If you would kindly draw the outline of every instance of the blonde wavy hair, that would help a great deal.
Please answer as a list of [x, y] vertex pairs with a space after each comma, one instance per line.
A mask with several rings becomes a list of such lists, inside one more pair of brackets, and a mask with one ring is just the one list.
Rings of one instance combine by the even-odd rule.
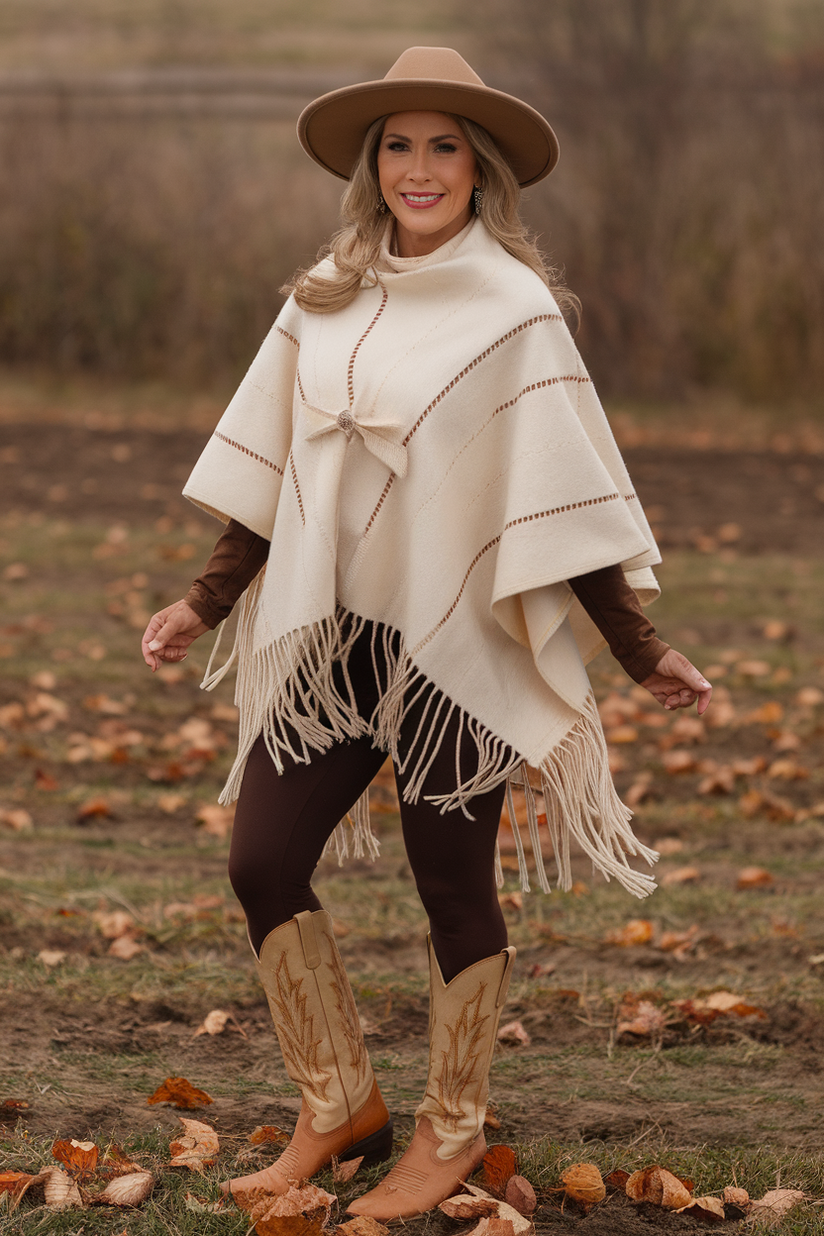
[[[318, 256], [332, 256], [338, 275], [333, 279], [318, 275], [315, 267], [298, 271], [281, 290], [285, 294], [293, 293], [299, 307], [312, 313], [330, 313], [349, 305], [363, 285], [374, 286], [376, 279], [374, 271], [385, 232], [387, 216], [378, 209], [382, 199], [378, 173], [378, 152], [386, 117], [381, 117], [370, 126], [341, 203], [342, 226]], [[519, 215], [521, 191], [512, 169], [487, 131], [471, 120], [457, 115], [452, 117], [463, 131], [476, 157], [483, 194], [481, 218], [489, 233], [513, 256], [534, 271], [551, 291], [563, 312], [577, 317], [580, 306], [578, 300], [565, 286], [558, 270], [548, 265]]]

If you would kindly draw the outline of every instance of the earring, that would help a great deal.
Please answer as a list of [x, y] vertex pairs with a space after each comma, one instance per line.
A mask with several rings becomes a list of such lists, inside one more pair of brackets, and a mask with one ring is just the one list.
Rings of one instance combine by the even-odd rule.
[[484, 189], [478, 186], [474, 186], [473, 191], [473, 195], [474, 211], [476, 215], [481, 215], [481, 207], [484, 195]]
[[380, 213], [384, 215], [387, 211], [387, 206], [382, 194], [379, 194], [375, 209]]

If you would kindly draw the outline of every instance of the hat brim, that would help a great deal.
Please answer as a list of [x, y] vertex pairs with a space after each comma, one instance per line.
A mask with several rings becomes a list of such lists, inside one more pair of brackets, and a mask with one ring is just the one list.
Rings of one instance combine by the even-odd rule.
[[347, 180], [359, 155], [369, 126], [379, 117], [404, 111], [423, 110], [450, 113], [470, 119], [485, 128], [509, 162], [521, 187], [539, 182], [553, 170], [559, 155], [558, 141], [550, 125], [535, 109], [512, 96], [488, 87], [456, 82], [439, 82], [417, 78], [384, 79], [339, 89], [322, 96], [306, 107], [298, 119], [298, 138], [309, 156], [331, 173]]

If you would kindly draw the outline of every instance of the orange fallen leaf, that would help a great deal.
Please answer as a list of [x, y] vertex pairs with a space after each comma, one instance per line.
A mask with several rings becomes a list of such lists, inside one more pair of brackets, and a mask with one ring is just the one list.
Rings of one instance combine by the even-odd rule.
[[300, 1214], [280, 1215], [264, 1216], [255, 1221], [253, 1231], [259, 1236], [323, 1236], [324, 1221], [322, 1216], [307, 1216]]
[[776, 725], [784, 718], [784, 707], [778, 700], [772, 700], [766, 702], [742, 719], [747, 723], [752, 723], [770, 725]]
[[45, 792], [53, 792], [59, 789], [59, 783], [52, 775], [39, 768], [35, 770], [34, 780], [35, 778], [35, 787], [39, 790]]
[[214, 1163], [219, 1147], [218, 1135], [212, 1127], [200, 1121], [179, 1117], [184, 1129], [184, 1135], [170, 1143], [170, 1152], [172, 1156], [169, 1166], [183, 1166], [201, 1172], [205, 1167]]
[[623, 724], [611, 728], [606, 731], [606, 738], [608, 743], [616, 745], [632, 744], [638, 741], [639, 733], [636, 727], [628, 724]]
[[[530, 1218], [523, 1216], [504, 1200], [493, 1198], [490, 1193], [466, 1181], [464, 1187], [465, 1193], [479, 1199], [486, 1199], [496, 1202], [497, 1208], [497, 1215], [493, 1215], [482, 1218], [476, 1226], [466, 1236], [471, 1236], [483, 1229], [482, 1225], [494, 1224], [502, 1220], [511, 1224], [513, 1236], [525, 1236], [535, 1230]], [[491, 1234], [496, 1229], [487, 1227], [486, 1231]]]
[[96, 817], [110, 818], [113, 814], [110, 804], [107, 799], [100, 797], [96, 797], [88, 800], [79, 807], [77, 813], [76, 818], [79, 823]]
[[816, 707], [824, 702], [824, 691], [814, 686], [800, 688], [795, 697], [795, 702], [802, 707]]
[[192, 1086], [187, 1079], [179, 1077], [167, 1078], [147, 1100], [148, 1105], [165, 1102], [177, 1107], [190, 1109], [211, 1104], [213, 1100], [207, 1093]]
[[657, 1164], [632, 1173], [626, 1183], [625, 1190], [628, 1197], [635, 1202], [649, 1202], [667, 1209], [676, 1210], [689, 1204], [692, 1199], [690, 1191], [681, 1180], [667, 1169]]
[[604, 1178], [605, 1184], [609, 1187], [621, 1192], [625, 1192], [625, 1186], [631, 1174], [622, 1169], [615, 1169]]
[[501, 1129], [501, 1121], [489, 1107], [487, 1107], [484, 1118], [484, 1127], [489, 1129], [496, 1130]]
[[335, 1230], [335, 1236], [387, 1236], [389, 1229], [368, 1216], [357, 1216], [344, 1223], [338, 1225]]
[[736, 773], [731, 765], [721, 765], [711, 772], [699, 782], [697, 789], [699, 794], [703, 795], [732, 793], [735, 787]]
[[71, 1140], [56, 1140], [52, 1146], [52, 1154], [66, 1169], [74, 1179], [82, 1179], [92, 1175], [96, 1168], [99, 1155], [99, 1150], [95, 1143], [90, 1141], [83, 1141]]
[[339, 1184], [348, 1182], [355, 1176], [363, 1161], [364, 1156], [363, 1155], [344, 1161], [339, 1161], [336, 1157], [332, 1161], [332, 1171], [334, 1183]]
[[636, 946], [648, 943], [653, 939], [653, 924], [648, 920], [634, 919], [628, 921], [623, 928], [607, 932], [604, 938], [604, 942], [624, 947]]
[[726, 1215], [723, 1202], [718, 1198], [710, 1196], [702, 1196], [691, 1200], [683, 1206], [677, 1208], [677, 1213], [686, 1213], [704, 1222], [722, 1222], [726, 1220]]
[[23, 1172], [10, 1171], [0, 1173], [0, 1195], [8, 1193], [14, 1198], [21, 1195], [24, 1190], [31, 1182], [35, 1178], [31, 1175]]
[[[332, 1206], [337, 1203], [337, 1196], [311, 1184], [305, 1183], [301, 1185], [291, 1185], [286, 1193], [280, 1195], [264, 1194], [259, 1188], [246, 1193], [238, 1192], [233, 1195], [239, 1208], [247, 1212], [251, 1222], [256, 1225], [255, 1230], [276, 1236], [282, 1229], [278, 1226], [278, 1222], [286, 1224], [285, 1230], [293, 1231], [287, 1222], [300, 1218], [320, 1225], [319, 1231], [328, 1219]], [[305, 1230], [298, 1227], [296, 1231]]]
[[276, 1126], [267, 1125], [265, 1126], [257, 1126], [248, 1137], [249, 1143], [253, 1145], [275, 1144], [290, 1141], [289, 1135]]
[[697, 762], [695, 756], [692, 752], [682, 749], [676, 749], [665, 752], [662, 756], [662, 762], [666, 772], [672, 775], [694, 771]]
[[619, 1011], [619, 1018], [623, 1015], [624, 1019], [618, 1021], [616, 1032], [617, 1036], [627, 1033], [645, 1037], [660, 1035], [667, 1026], [667, 1018], [664, 1012], [650, 1001], [646, 1000], [640, 1000], [635, 1003], [622, 1005]]
[[496, 1215], [481, 1218], [475, 1227], [468, 1232], [466, 1236], [516, 1236], [516, 1229], [512, 1220]]
[[774, 884], [774, 878], [770, 872], [763, 868], [753, 866], [742, 869], [739, 873], [736, 883], [736, 887], [741, 890], [762, 887], [768, 887]]
[[0, 824], [10, 828], [15, 831], [24, 831], [33, 827], [33, 819], [29, 812], [23, 808], [0, 809]]
[[606, 1195], [606, 1188], [599, 1169], [595, 1165], [587, 1163], [578, 1163], [572, 1165], [563, 1172], [561, 1179], [566, 1197], [578, 1204], [586, 1211], [604, 1199]]
[[701, 873], [699, 868], [691, 865], [675, 868], [666, 872], [662, 875], [660, 883], [664, 887], [669, 887], [694, 882], [700, 879]]
[[482, 1162], [483, 1172], [483, 1183], [490, 1193], [502, 1197], [509, 1179], [517, 1173], [517, 1161], [514, 1151], [508, 1146], [501, 1143], [490, 1148], [485, 1155]]

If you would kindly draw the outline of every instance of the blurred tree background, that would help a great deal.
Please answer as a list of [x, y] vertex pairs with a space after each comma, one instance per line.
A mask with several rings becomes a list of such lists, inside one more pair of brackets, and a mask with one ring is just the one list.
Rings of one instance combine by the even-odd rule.
[[519, 94], [544, 111], [558, 131], [563, 158], [550, 180], [527, 192], [527, 215], [584, 306], [579, 342], [602, 392], [615, 398], [672, 401], [721, 392], [739, 401], [812, 411], [824, 385], [824, 10], [820, 0], [438, 0], [303, 0], [0, 0], [0, 362], [8, 372], [95, 373], [117, 380], [156, 379], [197, 387], [230, 385], [246, 367], [281, 303], [277, 288], [296, 265], [307, 263], [335, 225], [341, 185], [305, 159], [294, 138], [294, 121], [303, 104], [324, 89], [383, 74], [404, 47], [414, 43], [451, 44], [471, 60], [488, 83]]

